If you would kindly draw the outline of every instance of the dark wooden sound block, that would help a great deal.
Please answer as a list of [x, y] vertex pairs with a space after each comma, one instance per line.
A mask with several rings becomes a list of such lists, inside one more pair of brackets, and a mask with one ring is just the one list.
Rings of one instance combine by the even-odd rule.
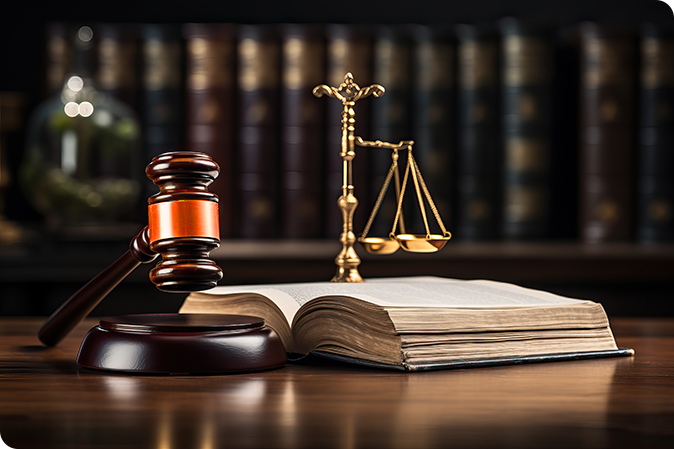
[[160, 374], [214, 374], [248, 372], [272, 369], [283, 366], [286, 361], [286, 352], [279, 337], [261, 318], [239, 315], [209, 314], [141, 314], [101, 318], [99, 324], [89, 331], [82, 342], [76, 361], [82, 367], [123, 372], [131, 374], [137, 373]]

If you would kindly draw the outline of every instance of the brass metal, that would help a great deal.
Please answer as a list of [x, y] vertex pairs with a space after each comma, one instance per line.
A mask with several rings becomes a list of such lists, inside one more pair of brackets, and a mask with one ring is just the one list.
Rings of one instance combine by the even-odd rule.
[[[358, 240], [363, 244], [368, 252], [378, 254], [390, 254], [395, 252], [399, 247], [408, 252], [428, 253], [437, 251], [442, 248], [451, 237], [451, 233], [447, 231], [425, 183], [412, 153], [414, 141], [402, 141], [397, 144], [379, 141], [365, 141], [358, 136], [356, 142], [359, 146], [368, 147], [386, 148], [392, 150], [392, 163], [376, 202], [362, 235]], [[388, 239], [375, 237], [367, 237], [371, 225], [378, 211], [391, 179], [395, 175], [396, 188], [397, 208], [391, 232]], [[410, 173], [411, 175], [426, 233], [422, 235], [407, 234], [403, 223], [402, 207], [405, 191]], [[425, 197], [443, 234], [432, 234], [429, 227], [424, 202]], [[407, 163], [402, 187], [400, 186], [398, 170], [399, 150], [407, 149], [408, 153]], [[400, 223], [401, 233], [396, 235], [398, 223]]]
[[[409, 252], [424, 253], [436, 252], [443, 248], [447, 242], [451, 237], [451, 233], [446, 229], [428, 189], [424, 181], [419, 168], [412, 154], [412, 146], [413, 142], [409, 141], [407, 146], [408, 154], [407, 164], [399, 198], [396, 214], [390, 236], [398, 241], [402, 249]], [[410, 173], [411, 173], [426, 233], [425, 235], [405, 234], [407, 233], [396, 234], [397, 223], [402, 217], [402, 207], [405, 191]], [[423, 200], [424, 196], [428, 203], [441, 230], [443, 234], [432, 234], [429, 227]]]
[[[411, 141], [403, 141], [398, 144], [393, 144], [379, 140], [375, 141], [365, 141], [360, 137], [356, 137], [356, 145], [363, 147], [369, 147], [391, 149], [392, 163], [386, 177], [362, 234], [358, 239], [368, 253], [383, 255], [395, 253], [400, 247], [398, 240], [390, 235], [387, 237], [368, 237], [369, 230], [380, 208], [381, 204], [390, 184], [391, 179], [394, 177], [395, 181], [396, 195], [396, 202], [400, 203], [400, 181], [398, 165], [398, 161], [399, 157], [398, 150], [403, 149], [415, 142]], [[402, 214], [400, 217], [400, 226], [403, 233], [405, 233], [405, 228]]]
[[386, 255], [395, 253], [400, 248], [400, 244], [397, 239], [388, 237], [359, 237], [358, 240], [361, 243], [368, 253], [380, 255]]
[[314, 88], [313, 93], [317, 98], [324, 95], [335, 98], [341, 101], [343, 105], [342, 120], [341, 155], [343, 162], [342, 194], [338, 200], [338, 205], [341, 211], [343, 220], [343, 228], [340, 238], [342, 249], [335, 260], [338, 269], [331, 282], [363, 282], [362, 278], [358, 271], [358, 266], [361, 262], [354, 248], [356, 238], [353, 229], [353, 218], [358, 202], [354, 194], [354, 188], [352, 178], [352, 162], [356, 155], [355, 150], [355, 115], [354, 106], [357, 101], [370, 95], [378, 97], [384, 94], [385, 90], [382, 86], [374, 84], [361, 89], [359, 85], [354, 82], [353, 76], [350, 72], [345, 75], [343, 83], [337, 88], [324, 85], [320, 85]]
[[429, 253], [436, 252], [443, 248], [451, 236], [440, 235], [436, 234], [428, 234], [424, 236], [420, 235], [404, 234], [397, 234], [395, 237], [403, 250], [410, 252], [423, 253]]
[[[358, 266], [361, 262], [354, 248], [355, 241], [359, 241], [369, 253], [382, 255], [395, 253], [401, 247], [404, 251], [424, 253], [435, 252], [442, 248], [451, 237], [450, 233], [446, 230], [412, 153], [413, 141], [402, 141], [396, 144], [382, 141], [367, 141], [355, 136], [355, 102], [370, 95], [378, 97], [384, 94], [385, 90], [382, 86], [375, 84], [362, 88], [355, 83], [351, 73], [347, 73], [339, 87], [320, 85], [314, 88], [313, 93], [316, 97], [329, 96], [339, 100], [343, 103], [341, 149], [340, 156], [343, 162], [342, 193], [338, 201], [343, 220], [343, 228], [340, 238], [342, 249], [335, 259], [338, 269], [331, 282], [363, 282], [362, 278], [358, 272]], [[392, 163], [363, 232], [357, 240], [353, 230], [353, 218], [358, 202], [354, 194], [352, 175], [352, 163], [356, 155], [354, 146], [389, 149], [392, 153]], [[397, 208], [391, 232], [388, 237], [368, 237], [369, 231], [392, 179], [394, 179], [396, 191]], [[406, 234], [402, 211], [402, 205], [406, 187], [410, 173], [413, 182], [425, 228], [426, 235]], [[443, 234], [432, 234], [429, 227], [424, 202], [424, 197], [428, 203]], [[405, 149], [408, 153], [404, 178], [401, 186], [398, 163], [399, 151]], [[401, 234], [395, 234], [399, 223]]]

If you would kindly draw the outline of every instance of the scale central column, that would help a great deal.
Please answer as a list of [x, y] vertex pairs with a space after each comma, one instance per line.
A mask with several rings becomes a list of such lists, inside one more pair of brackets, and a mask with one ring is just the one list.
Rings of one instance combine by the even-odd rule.
[[377, 97], [383, 94], [385, 90], [382, 86], [375, 84], [362, 89], [353, 81], [352, 73], [347, 73], [342, 84], [337, 88], [324, 85], [317, 86], [313, 91], [314, 95], [318, 97], [325, 95], [338, 99], [343, 103], [341, 150], [340, 155], [343, 161], [342, 194], [337, 201], [343, 218], [343, 226], [340, 238], [342, 249], [335, 259], [337, 271], [331, 282], [364, 282], [358, 271], [358, 266], [361, 261], [354, 248], [356, 237], [353, 231], [353, 218], [358, 201], [354, 194], [352, 163], [355, 156], [355, 113], [354, 108], [356, 101], [372, 94]]
[[342, 114], [342, 128], [341, 155], [343, 162], [342, 193], [337, 202], [343, 218], [343, 228], [340, 237], [342, 249], [335, 259], [338, 270], [330, 282], [364, 282], [357, 268], [361, 261], [354, 248], [356, 237], [353, 231], [353, 218], [358, 205], [358, 201], [354, 194], [352, 167], [352, 162], [355, 157], [355, 112], [353, 107], [356, 103], [352, 101], [344, 103], [344, 108]]

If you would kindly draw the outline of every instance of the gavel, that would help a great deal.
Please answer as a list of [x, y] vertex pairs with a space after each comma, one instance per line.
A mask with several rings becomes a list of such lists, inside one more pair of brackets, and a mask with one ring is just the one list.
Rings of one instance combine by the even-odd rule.
[[74, 294], [49, 317], [37, 333], [39, 338], [46, 346], [55, 346], [75, 327], [127, 276], [142, 263], [153, 262], [160, 254], [163, 259], [150, 271], [150, 279], [160, 290], [168, 292], [187, 292], [205, 290], [216, 286], [222, 275], [222, 270], [209, 257], [210, 252], [219, 247], [219, 228], [218, 197], [207, 189], [219, 174], [219, 165], [207, 154], [184, 151], [163, 154], [154, 158], [146, 169], [146, 174], [161, 191], [148, 199], [148, 225], [132, 240], [128, 251]]

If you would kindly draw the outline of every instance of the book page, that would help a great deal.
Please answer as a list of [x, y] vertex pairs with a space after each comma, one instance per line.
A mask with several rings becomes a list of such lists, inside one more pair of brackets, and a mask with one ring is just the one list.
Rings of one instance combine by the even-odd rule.
[[347, 296], [366, 301], [384, 307], [430, 307], [443, 308], [448, 307], [483, 308], [550, 306], [578, 304], [584, 301], [567, 298], [550, 293], [521, 287], [512, 284], [483, 280], [460, 280], [430, 277], [410, 277], [406, 278], [374, 279], [361, 283], [336, 283], [326, 282], [224, 287], [217, 287], [203, 293], [220, 294], [228, 294], [249, 292], [262, 294], [276, 302], [291, 323], [292, 318], [300, 307], [309, 301], [318, 297], [331, 296]]
[[[369, 283], [405, 283], [418, 289], [424, 289], [429, 295], [429, 299], [435, 292], [440, 295], [433, 301], [429, 302], [428, 307], [436, 307], [439, 301], [442, 307], [518, 307], [567, 305], [593, 302], [588, 300], [569, 298], [544, 291], [532, 289], [508, 283], [488, 280], [462, 280], [428, 276], [421, 277], [393, 278], [380, 278], [368, 280]], [[419, 303], [413, 306], [425, 306]], [[386, 304], [393, 306], [400, 304]], [[376, 302], [380, 305], [384, 303]]]
[[583, 301], [567, 298], [545, 292], [533, 290], [509, 284], [480, 280], [471, 281], [457, 280], [450, 280], [426, 282], [418, 282], [411, 280], [406, 282], [393, 281], [389, 282], [381, 281], [339, 286], [343, 289], [334, 288], [335, 292], [342, 290], [342, 293], [324, 293], [325, 296], [334, 294], [348, 296], [363, 300], [385, 307], [484, 308], [554, 306], [576, 304]]
[[270, 287], [276, 287], [276, 285], [265, 286], [261, 285], [251, 285], [247, 286], [219, 286], [209, 290], [198, 292], [204, 294], [210, 294], [218, 296], [235, 295], [250, 293], [258, 294], [266, 297], [270, 299], [277, 305], [284, 315], [290, 327], [294, 317], [301, 305], [296, 299], [281, 289]]

